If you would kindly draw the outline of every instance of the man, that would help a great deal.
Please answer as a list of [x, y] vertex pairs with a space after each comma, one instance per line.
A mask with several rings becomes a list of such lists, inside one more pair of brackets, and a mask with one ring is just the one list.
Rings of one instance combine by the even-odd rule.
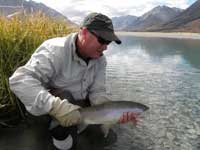
[[[103, 52], [107, 49], [107, 45], [114, 41], [119, 45], [121, 42], [114, 32], [111, 19], [104, 15], [99, 13], [91, 13], [84, 19], [79, 32], [77, 33], [73, 33], [65, 37], [60, 37], [48, 40], [41, 44], [34, 53], [28, 62], [23, 66], [18, 68], [9, 80], [11, 89], [24, 104], [30, 113], [37, 116], [45, 114], [49, 114], [53, 119], [50, 128], [54, 146], [58, 149], [74, 149], [76, 144], [77, 126], [79, 124], [81, 117], [79, 110], [80, 106], [74, 103], [88, 98], [91, 105], [96, 105], [110, 100], [106, 97], [105, 78], [106, 60]], [[119, 121], [121, 124], [135, 119], [135, 115], [126, 111]], [[60, 89], [68, 94], [68, 96], [61, 97], [55, 89]]]

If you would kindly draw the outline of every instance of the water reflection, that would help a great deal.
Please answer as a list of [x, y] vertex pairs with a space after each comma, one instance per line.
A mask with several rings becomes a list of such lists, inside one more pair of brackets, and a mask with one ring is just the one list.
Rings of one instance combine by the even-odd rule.
[[121, 127], [119, 131], [118, 127], [114, 128], [119, 135], [119, 141], [109, 149], [143, 149], [158, 150], [163, 149], [190, 150], [195, 150], [199, 149], [200, 143], [199, 139], [200, 135], [200, 59], [197, 58], [200, 56], [200, 42], [196, 40], [166, 39], [162, 38], [146, 38], [127, 36], [122, 36], [122, 45], [113, 44], [109, 46], [109, 50], [105, 53], [108, 59], [107, 76], [107, 86], [108, 94], [114, 99], [121, 99], [138, 101], [147, 105], [150, 106], [150, 111], [146, 114], [137, 128], [131, 128], [131, 125]]
[[162, 61], [163, 58], [165, 58], [173, 56], [180, 56], [180, 58], [182, 58], [183, 63], [187, 63], [198, 69], [200, 69], [200, 44], [199, 40], [181, 39], [158, 38], [148, 38], [138, 37], [126, 36], [122, 36], [121, 38], [123, 44], [119, 46], [114, 44], [110, 46], [111, 51], [106, 53], [109, 55], [113, 53], [115, 54], [123, 54], [128, 55], [130, 54], [130, 50], [141, 50], [146, 53], [151, 57], [151, 59], [158, 61]]

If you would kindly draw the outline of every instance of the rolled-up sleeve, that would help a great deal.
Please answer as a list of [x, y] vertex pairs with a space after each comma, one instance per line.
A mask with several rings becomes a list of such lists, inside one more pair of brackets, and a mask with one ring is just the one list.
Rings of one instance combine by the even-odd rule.
[[107, 62], [105, 56], [102, 56], [101, 60], [99, 62], [96, 66], [94, 80], [92, 85], [89, 90], [89, 98], [92, 105], [94, 105], [99, 104], [104, 102], [109, 101], [109, 100], [106, 94], [106, 68]]
[[55, 97], [51, 95], [48, 91], [47, 86], [49, 82], [53, 79], [57, 71], [56, 69], [59, 65], [57, 60], [59, 60], [59, 58], [56, 59], [55, 53], [51, 51], [47, 48], [49, 47], [45, 43], [40, 46], [32, 56], [28, 62], [23, 66], [18, 68], [14, 73], [9, 79], [10, 88], [20, 100], [24, 103], [27, 110], [34, 115], [38, 115], [47, 114], [50, 110], [52, 106], [52, 103], [55, 98]]

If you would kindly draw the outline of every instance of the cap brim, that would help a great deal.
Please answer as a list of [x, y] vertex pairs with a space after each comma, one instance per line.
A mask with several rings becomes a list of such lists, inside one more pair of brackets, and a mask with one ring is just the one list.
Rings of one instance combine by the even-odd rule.
[[108, 31], [101, 31], [97, 30], [99, 31], [95, 30], [94, 32], [99, 36], [108, 41], [114, 41], [118, 44], [121, 44], [121, 40], [116, 36], [114, 32]]

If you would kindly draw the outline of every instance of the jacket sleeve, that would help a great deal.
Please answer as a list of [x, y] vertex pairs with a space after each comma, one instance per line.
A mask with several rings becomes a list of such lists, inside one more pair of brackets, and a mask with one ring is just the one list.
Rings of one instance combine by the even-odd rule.
[[92, 105], [95, 105], [100, 104], [105, 102], [110, 101], [110, 97], [109, 99], [106, 93], [106, 66], [107, 64], [105, 56], [103, 56], [99, 59], [101, 59], [99, 63], [96, 65], [95, 74], [94, 80], [92, 85], [91, 86], [89, 90], [89, 98]]
[[59, 65], [59, 61], [58, 63], [59, 58], [56, 59], [56, 55], [57, 55], [54, 51], [50, 51], [47, 43], [44, 42], [36, 51], [32, 56], [28, 62], [23, 66], [18, 68], [14, 73], [9, 79], [10, 88], [15, 94], [24, 104], [27, 110], [34, 115], [38, 115], [47, 114], [50, 110], [52, 106], [52, 102], [54, 101], [55, 97], [48, 92], [47, 88], [49, 83], [51, 79], [53, 79], [56, 74], [58, 70], [57, 69]]

